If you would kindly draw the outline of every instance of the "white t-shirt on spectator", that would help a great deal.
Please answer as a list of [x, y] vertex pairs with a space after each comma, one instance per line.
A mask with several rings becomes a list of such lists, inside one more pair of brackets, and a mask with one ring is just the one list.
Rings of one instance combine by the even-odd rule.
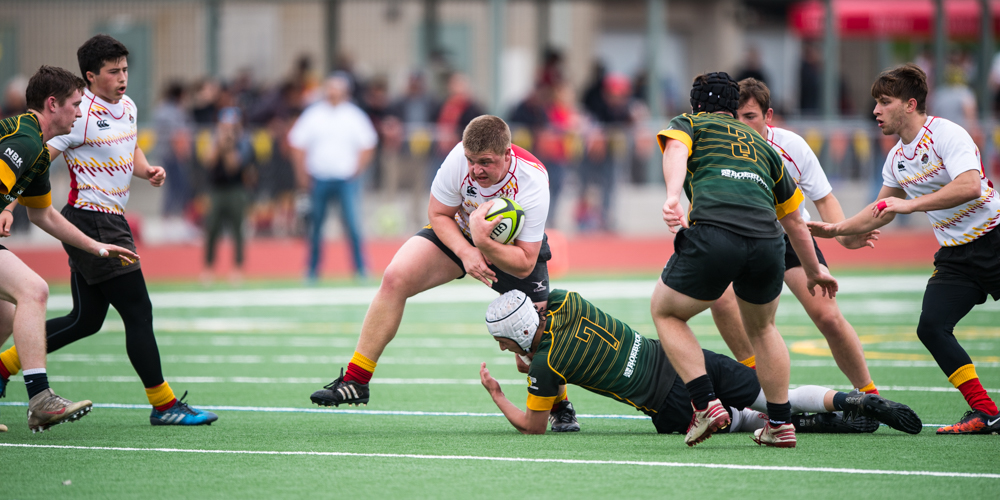
[[362, 110], [352, 103], [346, 102], [334, 105], [324, 100], [313, 104], [306, 109], [294, 124], [288, 135], [289, 142], [293, 147], [305, 151], [305, 161], [308, 172], [312, 177], [321, 180], [333, 180], [352, 178], [359, 170], [358, 160], [360, 152], [375, 147], [377, 143], [377, 135], [370, 119]]
[[459, 206], [455, 219], [459, 227], [466, 236], [471, 237], [469, 229], [469, 215], [481, 204], [500, 197], [506, 197], [514, 200], [523, 208], [525, 215], [525, 224], [516, 240], [527, 242], [539, 242], [543, 239], [550, 198], [547, 172], [544, 166], [530, 153], [516, 145], [512, 147], [513, 153], [510, 167], [504, 178], [496, 184], [487, 188], [482, 188], [469, 174], [469, 168], [462, 143], [458, 143], [444, 160], [435, 177], [431, 187], [431, 194], [440, 202], [447, 206]]
[[884, 185], [893, 188], [902, 188], [911, 199], [938, 191], [962, 173], [972, 170], [979, 171], [981, 187], [981, 197], [951, 208], [929, 211], [927, 214], [940, 245], [947, 247], [969, 243], [995, 228], [1000, 220], [1000, 197], [985, 176], [978, 148], [967, 131], [953, 122], [934, 116], [928, 116], [922, 129], [910, 144], [903, 144], [901, 138], [888, 155], [882, 171]]

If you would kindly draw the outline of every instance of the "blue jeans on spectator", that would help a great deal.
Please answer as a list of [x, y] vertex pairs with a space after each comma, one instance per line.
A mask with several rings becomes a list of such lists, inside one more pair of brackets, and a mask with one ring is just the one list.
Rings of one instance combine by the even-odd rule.
[[364, 277], [366, 273], [363, 255], [361, 249], [361, 237], [358, 217], [361, 206], [361, 198], [360, 194], [361, 182], [360, 178], [323, 180], [314, 178], [311, 196], [311, 214], [310, 251], [307, 277], [312, 280], [318, 278], [318, 272], [321, 260], [322, 248], [322, 232], [326, 216], [329, 200], [338, 199], [340, 203], [341, 213], [344, 229], [350, 241], [354, 265], [357, 276]]

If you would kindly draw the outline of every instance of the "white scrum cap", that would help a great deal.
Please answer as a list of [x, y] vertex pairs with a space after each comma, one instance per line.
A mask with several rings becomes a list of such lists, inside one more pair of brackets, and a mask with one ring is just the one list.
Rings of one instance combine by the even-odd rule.
[[487, 328], [494, 337], [511, 339], [527, 352], [530, 352], [533, 339], [539, 324], [539, 316], [530, 299], [521, 290], [512, 290], [505, 293], [496, 299], [489, 305], [486, 316]]

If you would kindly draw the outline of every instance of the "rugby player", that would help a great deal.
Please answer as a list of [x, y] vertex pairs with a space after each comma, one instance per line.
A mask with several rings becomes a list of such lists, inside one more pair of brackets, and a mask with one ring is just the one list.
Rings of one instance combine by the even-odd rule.
[[[627, 404], [648, 415], [659, 433], [684, 433], [694, 413], [690, 403], [690, 395], [657, 340], [647, 339], [623, 322], [604, 312], [575, 292], [557, 289], [550, 293], [548, 310], [542, 321], [522, 292], [513, 289], [490, 303], [486, 317], [487, 328], [502, 349], [529, 358], [527, 410], [522, 411], [508, 400], [483, 362], [480, 369], [481, 381], [497, 405], [514, 427], [524, 434], [543, 434], [560, 384], [575, 384], [593, 392]], [[896, 429], [913, 434], [919, 433], [922, 427], [919, 417], [908, 407], [873, 394], [839, 392], [807, 384], [789, 392], [790, 411], [797, 414], [791, 421], [798, 430], [808, 432], [873, 432], [880, 421]], [[733, 419], [729, 431], [758, 431], [767, 423], [767, 416], [759, 413], [766, 410], [767, 404], [755, 371], [728, 357], [707, 350], [702, 352], [718, 397]], [[795, 447], [796, 441], [780, 441], [775, 446]], [[829, 412], [843, 411], [847, 417]], [[800, 416], [801, 412], [816, 412]]]
[[[30, 220], [51, 235], [84, 253], [125, 265], [135, 262], [139, 258], [134, 252], [116, 245], [100, 243], [83, 233], [52, 208], [49, 175], [50, 157], [44, 141], [69, 133], [80, 113], [84, 81], [62, 68], [42, 66], [29, 81], [26, 93], [28, 112], [0, 120], [0, 210], [0, 227], [5, 234], [9, 231], [12, 215], [7, 207], [16, 200], [25, 206]], [[49, 386], [46, 369], [45, 311], [48, 295], [47, 283], [5, 247], [0, 247], [0, 345], [13, 334], [15, 346], [20, 348], [21, 354], [16, 366], [23, 369], [29, 400], [27, 415], [29, 428], [33, 431], [43, 431], [54, 425], [78, 419], [91, 410], [93, 404], [88, 400], [72, 402], [55, 394]], [[2, 367], [7, 366], [8, 355], [0, 365], [0, 398], [5, 394], [7, 377]]]
[[[61, 211], [63, 216], [85, 234], [95, 238], [99, 236], [134, 251], [135, 246], [129, 225], [124, 215], [132, 176], [147, 180], [156, 188], [166, 181], [163, 167], [150, 165], [137, 142], [138, 115], [136, 105], [125, 93], [128, 81], [128, 49], [109, 35], [96, 35], [79, 47], [77, 54], [80, 70], [87, 83], [79, 110], [84, 118], [76, 121], [69, 133], [48, 140], [49, 153], [53, 159], [63, 154], [69, 170], [71, 183], [68, 202]], [[145, 389], [145, 393], [152, 408], [149, 420], [152, 425], [193, 425], [210, 424], [217, 419], [216, 414], [196, 409], [177, 399], [162, 374], [161, 363], [153, 328], [152, 306], [139, 262], [122, 264], [93, 256], [88, 252], [64, 243], [69, 258], [73, 310], [66, 316], [46, 321], [47, 351], [53, 352], [69, 344], [97, 333], [103, 325], [110, 305], [115, 307], [124, 322], [127, 355]], [[12, 348], [0, 355], [0, 383], [18, 370], [21, 351]]]
[[[657, 137], [662, 153], [667, 197], [661, 213], [671, 231], [679, 231], [674, 241], [674, 252], [656, 284], [651, 302], [651, 311], [657, 332], [668, 358], [687, 387], [695, 413], [684, 441], [690, 446], [702, 442], [731, 420], [716, 393], [698, 342], [686, 321], [709, 307], [732, 283], [746, 333], [756, 354], [759, 380], [767, 399], [769, 422], [754, 434], [755, 442], [782, 447], [794, 446], [795, 435], [788, 398], [790, 363], [786, 346], [773, 322], [784, 275], [784, 243], [782, 227], [802, 262], [808, 291], [819, 286], [825, 296], [834, 296], [838, 282], [819, 264], [809, 234], [797, 208], [804, 197], [784, 168], [778, 154], [750, 128], [735, 118], [739, 97], [739, 86], [727, 73], [702, 74], [695, 79], [691, 93], [692, 114], [679, 115]], [[682, 189], [692, 203], [686, 212], [680, 203]]]
[[[840, 203], [832, 192], [832, 188], [816, 156], [803, 138], [788, 130], [771, 126], [773, 111], [770, 106], [770, 91], [764, 83], [748, 77], [740, 82], [740, 96], [737, 118], [758, 133], [779, 154], [786, 171], [806, 197], [814, 202], [823, 221], [838, 222], [845, 218]], [[813, 295], [806, 289], [806, 276], [800, 260], [785, 235], [784, 281], [828, 342], [833, 358], [854, 387], [865, 393], [878, 393], [868, 370], [861, 343], [856, 332], [840, 311], [835, 299]], [[723, 296], [712, 305], [712, 311], [721, 335], [738, 361], [751, 367], [755, 364], [752, 347], [743, 330], [735, 295], [730, 287]], [[878, 230], [866, 235], [837, 238], [847, 249], [874, 245], [868, 238], [877, 239]], [[813, 247], [820, 265], [828, 271], [824, 256], [813, 239]], [[799, 210], [804, 221], [811, 220], [808, 212], [803, 205]], [[727, 314], [731, 319], [723, 319]]]
[[[345, 372], [322, 390], [312, 393], [311, 400], [318, 405], [366, 404], [370, 397], [369, 383], [379, 358], [398, 330], [407, 299], [421, 292], [469, 275], [500, 293], [516, 289], [526, 293], [539, 311], [545, 308], [549, 292], [547, 261], [551, 254], [544, 231], [549, 205], [548, 177], [544, 165], [529, 152], [512, 144], [509, 126], [499, 116], [483, 115], [472, 120], [463, 132], [462, 141], [453, 148], [441, 165], [432, 184], [428, 209], [429, 224], [403, 244], [387, 267], [379, 288], [365, 316], [356, 350]], [[501, 220], [485, 221], [485, 213], [498, 197], [512, 198], [524, 208], [525, 225], [515, 241], [507, 245], [492, 241], [489, 233]], [[574, 411], [564, 391], [560, 397], [556, 430], [579, 431]]]
[[899, 140], [889, 152], [882, 170], [883, 185], [875, 201], [849, 219], [835, 223], [809, 222], [812, 235], [826, 238], [865, 233], [890, 223], [897, 214], [926, 212], [940, 246], [934, 257], [935, 269], [927, 283], [916, 334], [952, 384], [962, 393], [970, 408], [957, 423], [936, 429], [938, 434], [995, 434], [1000, 432], [1000, 411], [981, 383], [970, 357], [954, 336], [954, 327], [975, 305], [983, 304], [990, 295], [997, 301], [1000, 297], [1000, 198], [984, 171], [979, 150], [967, 131], [955, 123], [926, 113], [928, 87], [925, 72], [911, 63], [881, 73], [870, 91], [876, 102], [873, 112], [884, 135], [899, 135]]

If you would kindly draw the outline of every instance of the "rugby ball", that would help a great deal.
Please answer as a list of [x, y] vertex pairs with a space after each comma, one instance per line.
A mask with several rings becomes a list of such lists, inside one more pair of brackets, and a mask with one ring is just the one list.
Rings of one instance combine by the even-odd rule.
[[487, 221], [492, 221], [497, 218], [503, 218], [491, 232], [491, 238], [496, 241], [502, 244], [508, 244], [514, 240], [519, 234], [524, 224], [524, 210], [518, 203], [511, 199], [505, 197], [501, 197], [494, 200], [485, 217]]

